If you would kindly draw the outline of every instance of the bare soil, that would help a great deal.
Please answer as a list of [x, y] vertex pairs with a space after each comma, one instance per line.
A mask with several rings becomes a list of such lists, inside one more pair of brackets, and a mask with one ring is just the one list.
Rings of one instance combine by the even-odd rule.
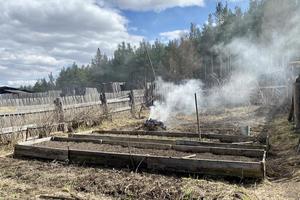
[[[66, 149], [69, 147], [70, 149], [87, 150], [98, 151], [113, 152], [120, 153], [137, 154], [141, 154], [145, 155], [147, 154], [152, 155], [172, 157], [181, 157], [188, 156], [195, 153], [191, 153], [190, 153], [172, 150], [145, 149], [132, 147], [125, 147], [117, 145], [101, 144], [90, 143], [82, 142], [77, 143], [75, 142], [65, 142], [51, 141], [47, 141], [49, 142], [46, 142], [35, 144], [35, 146], [46, 147], [48, 147]], [[193, 159], [207, 159], [224, 160], [247, 161], [259, 161], [259, 159], [252, 158], [241, 156], [219, 155], [215, 155], [211, 153], [196, 153], [196, 157], [190, 158]]]
[[[120, 137], [137, 138], [154, 139], [158, 139], [165, 140], [163, 139], [172, 140], [180, 140], [195, 141], [199, 141], [199, 137], [192, 138], [190, 137], [170, 137], [164, 136], [146, 135], [137, 135], [119, 134], [112, 134], [106, 133], [108, 134], [101, 134], [101, 136], [109, 136]], [[201, 141], [204, 142], [217, 142], [220, 140], [216, 139], [213, 139], [201, 138]], [[94, 134], [98, 134], [96, 131]]]
[[[225, 108], [223, 109], [221, 108], [217, 110], [211, 110], [204, 112], [200, 113], [200, 125], [201, 129], [205, 132], [212, 132], [216, 133], [234, 135], [238, 135], [242, 133], [240, 127], [249, 126], [251, 127], [251, 134], [255, 136], [261, 133], [266, 131], [265, 127], [267, 119], [269, 113], [272, 108], [270, 107], [247, 106], [245, 107]], [[196, 116], [179, 115], [172, 118], [172, 122], [170, 122], [167, 126], [169, 130], [185, 131], [190, 132], [197, 132], [196, 120]]]

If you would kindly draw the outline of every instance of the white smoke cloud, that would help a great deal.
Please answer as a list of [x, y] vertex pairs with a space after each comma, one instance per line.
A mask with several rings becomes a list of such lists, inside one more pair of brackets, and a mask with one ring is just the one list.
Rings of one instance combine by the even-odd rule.
[[[160, 78], [155, 82], [158, 87], [157, 94], [162, 97], [163, 101], [155, 101], [153, 106], [151, 107], [149, 119], [150, 118], [158, 120], [165, 122], [168, 122], [172, 116], [179, 114], [188, 114], [193, 113], [195, 109], [194, 98], [194, 93], [198, 92], [198, 95], [202, 95], [199, 92], [202, 86], [202, 82], [198, 80], [184, 80], [181, 84], [177, 84], [169, 82], [165, 82]], [[201, 99], [201, 96], [197, 97]]]
[[174, 84], [160, 80], [156, 83], [159, 95], [163, 96], [164, 101], [156, 101], [151, 109], [150, 117], [160, 120], [167, 123], [171, 117], [180, 113], [191, 114], [195, 112], [194, 99], [194, 94], [197, 90], [198, 98], [198, 102], [200, 109], [211, 107], [215, 107], [231, 105], [244, 105], [250, 103], [253, 91], [258, 91], [260, 82], [264, 81], [263, 84], [278, 85], [290, 85], [288, 64], [289, 61], [297, 58], [300, 59], [300, 6], [290, 13], [291, 5], [283, 4], [287, 8], [278, 7], [279, 4], [267, 2], [264, 8], [264, 16], [262, 26], [262, 35], [254, 41], [252, 37], [235, 38], [228, 44], [220, 44], [212, 48], [219, 56], [225, 56], [229, 54], [232, 56], [231, 67], [234, 69], [229, 77], [217, 86], [213, 87], [208, 91], [203, 90], [201, 81], [197, 80], [186, 81], [181, 84]]

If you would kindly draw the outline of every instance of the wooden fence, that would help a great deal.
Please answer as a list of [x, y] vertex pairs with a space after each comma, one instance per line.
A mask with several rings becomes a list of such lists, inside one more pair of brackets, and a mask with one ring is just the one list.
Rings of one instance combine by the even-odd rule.
[[33, 93], [28, 93], [10, 94], [0, 94], [0, 103], [1, 105], [4, 101], [3, 100], [21, 99], [31, 98], [50, 97], [59, 97], [62, 91], [60, 90], [52, 90], [47, 92]]
[[15, 132], [21, 132], [27, 130], [28, 128], [45, 127], [49, 127], [54, 124], [58, 124], [78, 121], [97, 121], [101, 116], [113, 113], [125, 111], [131, 111], [136, 107], [144, 102], [144, 90], [134, 90], [132, 91], [123, 91], [119, 93], [106, 93], [100, 94], [96, 92], [88, 95], [80, 96], [52, 97], [54, 96], [45, 97], [14, 99], [2, 99], [0, 102], [0, 135], [6, 135]]

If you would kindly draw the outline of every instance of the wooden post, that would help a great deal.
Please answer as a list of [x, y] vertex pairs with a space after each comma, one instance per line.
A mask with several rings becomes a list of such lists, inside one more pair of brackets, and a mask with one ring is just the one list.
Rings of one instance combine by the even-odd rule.
[[200, 125], [199, 120], [198, 108], [197, 101], [197, 95], [195, 92], [194, 96], [195, 94], [195, 105], [196, 109], [197, 121], [197, 130], [198, 128], [199, 139], [201, 139]]
[[300, 83], [295, 82], [297, 83], [294, 84], [294, 112], [295, 128], [296, 130], [300, 130]]
[[25, 136], [25, 141], [27, 141], [29, 136], [29, 128], [27, 126]]
[[56, 117], [59, 124], [58, 127], [58, 131], [62, 131], [65, 132], [66, 130], [66, 128], [64, 122], [64, 111], [62, 101], [60, 97], [59, 97], [54, 100], [55, 108]]
[[108, 109], [106, 96], [104, 92], [100, 93], [100, 99], [103, 112], [104, 115], [107, 115], [108, 113]]
[[135, 117], [135, 104], [134, 93], [132, 89], [128, 95], [129, 97], [129, 104], [131, 108], [131, 111], [132, 117]]

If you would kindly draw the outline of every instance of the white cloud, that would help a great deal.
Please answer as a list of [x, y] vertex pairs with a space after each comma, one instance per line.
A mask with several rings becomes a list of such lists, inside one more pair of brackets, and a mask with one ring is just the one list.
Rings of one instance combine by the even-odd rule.
[[163, 41], [167, 41], [171, 40], [178, 39], [187, 35], [189, 31], [186, 29], [182, 29], [184, 30], [176, 30], [168, 32], [163, 32], [159, 34], [162, 40]]
[[36, 82], [36, 80], [17, 80], [13, 81], [7, 81], [7, 84], [5, 84], [11, 87], [16, 87], [22, 85], [29, 85], [33, 86]]
[[1, 66], [0, 64], [0, 73], [2, 69], [3, 70], [6, 70], [8, 68], [4, 66]]
[[161, 11], [170, 8], [174, 7], [178, 7], [199, 6], [204, 6], [204, 0], [97, 0], [102, 2], [103, 3], [107, 3], [111, 5], [115, 6], [121, 9], [127, 10], [142, 11], [150, 11], [148, 10]]
[[136, 35], [130, 35], [127, 30], [127, 19], [123, 16], [117, 10], [97, 5], [95, 0], [8, 0], [10, 1], [0, 0], [0, 83], [5, 84], [20, 83], [24, 80], [32, 80], [47, 76], [51, 72], [58, 72], [61, 67], [69, 65], [74, 61], [80, 64], [88, 63], [96, 51], [98, 47], [111, 56], [118, 43], [125, 41], [137, 44], [143, 37]]

